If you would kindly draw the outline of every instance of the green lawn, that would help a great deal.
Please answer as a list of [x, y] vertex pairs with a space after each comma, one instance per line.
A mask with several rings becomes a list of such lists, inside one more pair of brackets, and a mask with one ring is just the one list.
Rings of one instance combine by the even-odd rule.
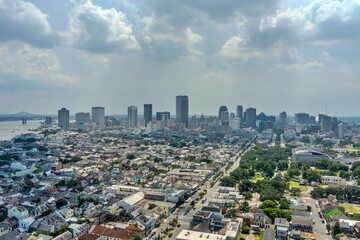
[[326, 214], [326, 219], [328, 219], [333, 215], [344, 215], [344, 213], [337, 209], [334, 210]]
[[266, 179], [265, 178], [261, 176], [254, 176], [256, 177], [252, 179], [251, 182], [256, 183], [258, 181]]
[[293, 181], [289, 181], [289, 187], [292, 188], [300, 188], [300, 184], [297, 182]]
[[360, 214], [360, 205], [355, 204], [341, 203], [343, 204], [338, 204], [342, 207], [344, 207], [346, 213], [349, 213]]
[[301, 193], [302, 192], [304, 192], [308, 190], [308, 187], [306, 186], [300, 186]]

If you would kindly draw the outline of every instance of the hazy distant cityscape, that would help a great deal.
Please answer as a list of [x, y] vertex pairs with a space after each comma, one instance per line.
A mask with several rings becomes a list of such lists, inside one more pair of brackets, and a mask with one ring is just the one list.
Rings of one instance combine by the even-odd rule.
[[87, 111], [73, 113], [65, 107], [58, 109], [58, 116], [34, 115], [25, 112], [0, 116], [0, 158], [1, 224], [0, 239], [174, 239], [178, 240], [219, 239], [227, 240], [250, 239], [330, 239], [342, 237], [355, 238], [360, 236], [360, 187], [360, 124], [356, 118], [338, 118], [322, 114], [312, 115], [301, 111], [290, 118], [284, 110], [276, 116], [258, 112], [256, 108], [239, 105], [234, 109], [219, 105], [218, 112], [212, 115], [190, 115], [191, 99], [185, 95], [175, 96], [175, 112], [171, 113], [167, 108], [159, 110], [149, 102], [141, 106], [128, 106], [126, 115], [107, 115], [105, 106], [96, 106]]

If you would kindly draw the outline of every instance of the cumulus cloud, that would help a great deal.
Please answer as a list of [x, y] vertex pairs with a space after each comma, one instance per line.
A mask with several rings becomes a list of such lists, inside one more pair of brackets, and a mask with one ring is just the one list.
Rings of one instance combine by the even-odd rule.
[[220, 52], [220, 53], [224, 58], [231, 59], [240, 59], [246, 61], [247, 61], [252, 58], [258, 57], [261, 55], [259, 51], [252, 49], [247, 48], [246, 45], [247, 40], [245, 38], [238, 36], [233, 36], [225, 42], [222, 46]]
[[259, 32], [254, 34], [253, 38], [264, 39], [270, 43], [270, 46], [280, 41], [295, 45], [317, 43], [326, 41], [329, 42], [338, 42], [338, 40], [359, 39], [360, 32], [355, 30], [360, 28], [360, 2], [356, 0], [337, 1], [329, 0], [316, 0], [312, 1], [305, 1], [301, 4], [280, 9], [274, 14], [262, 18], [259, 27]]
[[116, 10], [115, 8], [105, 9], [99, 6], [95, 5], [90, 1], [86, 1], [75, 6], [70, 16], [70, 23], [68, 37], [69, 43], [81, 49], [87, 50], [96, 53], [105, 53], [120, 52], [132, 50], [139, 50], [140, 46], [137, 40], [133, 34], [132, 25], [127, 21], [126, 16], [123, 12]]
[[0, 0], [0, 26], [1, 32], [0, 37], [0, 41], [11, 41], [15, 40], [24, 42], [43, 47], [52, 47], [58, 41], [57, 34], [53, 32], [53, 31], [48, 21], [48, 17], [33, 4], [28, 2], [25, 2], [21, 0]]
[[78, 81], [76, 77], [65, 74], [62, 72], [62, 68], [53, 50], [39, 48], [26, 44], [15, 43], [13, 44], [0, 44], [0, 77], [2, 80], [2, 88], [6, 88], [9, 86], [16, 86], [16, 88], [20, 89], [24, 87], [33, 85], [40, 86], [58, 86], [72, 84]]

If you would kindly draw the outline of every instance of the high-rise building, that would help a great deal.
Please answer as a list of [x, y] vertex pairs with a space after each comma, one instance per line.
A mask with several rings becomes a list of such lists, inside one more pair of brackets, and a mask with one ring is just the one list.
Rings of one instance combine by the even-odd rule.
[[323, 115], [321, 121], [321, 131], [326, 132], [332, 131], [332, 124], [331, 117], [326, 115]]
[[185, 124], [186, 127], [188, 127], [189, 117], [189, 101], [188, 96], [176, 96], [176, 122]]
[[279, 119], [280, 123], [285, 124], [287, 123], [287, 113], [284, 111], [279, 114]]
[[46, 116], [45, 120], [45, 124], [47, 125], [51, 125], [53, 120], [51, 116]]
[[161, 120], [164, 118], [161, 116], [166, 115], [168, 120], [169, 118], [170, 120], [170, 112], [165, 111], [163, 112], [156, 112], [156, 120]]
[[268, 116], [267, 116], [266, 120], [274, 123], [276, 121], [276, 117], [272, 115]]
[[152, 121], [152, 104], [144, 104], [144, 117], [145, 127], [146, 127], [148, 123]]
[[298, 124], [309, 124], [309, 114], [307, 113], [296, 113], [295, 116], [295, 123]]
[[105, 123], [105, 108], [103, 107], [92, 107], [92, 119], [94, 123], [95, 123], [97, 128], [104, 128], [106, 126]]
[[256, 109], [254, 108], [248, 108], [245, 112], [245, 119], [247, 127], [251, 127], [255, 129], [256, 127]]
[[129, 106], [128, 109], [128, 127], [137, 127], [137, 107], [133, 106]]
[[62, 109], [58, 110], [58, 126], [63, 129], [68, 129], [70, 125], [70, 121], [69, 114], [70, 116], [69, 110], [68, 110], [65, 108], [60, 108]]
[[243, 120], [243, 106], [242, 105], [238, 105], [236, 111], [236, 117], [239, 118], [242, 122]]
[[256, 116], [256, 120], [265, 121], [267, 120], [267, 117], [265, 113], [262, 112], [260, 113]]
[[75, 114], [75, 118], [76, 124], [85, 124], [90, 122], [90, 113], [83, 112], [79, 112]]
[[228, 110], [227, 106], [221, 106], [219, 109], [218, 114], [218, 118], [221, 119], [222, 117], [222, 113], [224, 112], [228, 112]]

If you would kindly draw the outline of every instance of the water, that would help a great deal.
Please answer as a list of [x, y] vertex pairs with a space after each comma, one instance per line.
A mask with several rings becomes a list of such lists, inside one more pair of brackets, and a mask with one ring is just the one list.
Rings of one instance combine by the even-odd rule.
[[37, 120], [33, 120], [35, 121], [27, 121], [27, 123], [23, 125], [21, 121], [8, 121], [0, 122], [0, 141], [8, 140], [12, 139], [18, 135], [27, 133], [32, 132], [28, 130], [31, 129], [35, 129], [39, 127], [41, 121]]

